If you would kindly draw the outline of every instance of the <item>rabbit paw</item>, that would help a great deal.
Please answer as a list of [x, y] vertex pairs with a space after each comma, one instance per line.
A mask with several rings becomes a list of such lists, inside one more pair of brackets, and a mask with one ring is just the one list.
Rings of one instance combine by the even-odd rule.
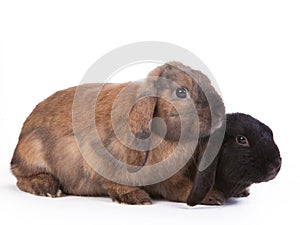
[[111, 195], [113, 201], [116, 201], [120, 203], [135, 205], [150, 205], [152, 204], [151, 199], [147, 192], [144, 192], [146, 191], [140, 189], [136, 189], [136, 190], [126, 193], [119, 195], [114, 196], [112, 197]]
[[234, 197], [246, 197], [250, 195], [249, 189], [247, 188], [245, 189], [239, 193], [233, 196]]
[[59, 189], [58, 190], [56, 194], [46, 193], [47, 198], [48, 197], [55, 198], [58, 197], [62, 197], [66, 195]]
[[27, 177], [19, 177], [18, 179], [17, 186], [23, 191], [33, 194], [41, 196], [56, 197], [60, 197], [62, 196], [62, 192], [59, 188], [60, 185], [58, 179], [52, 175], [47, 173], [43, 173], [35, 175], [34, 175]]
[[201, 204], [208, 205], [224, 205], [226, 201], [225, 195], [221, 192], [216, 190], [212, 190], [205, 198], [201, 203]]

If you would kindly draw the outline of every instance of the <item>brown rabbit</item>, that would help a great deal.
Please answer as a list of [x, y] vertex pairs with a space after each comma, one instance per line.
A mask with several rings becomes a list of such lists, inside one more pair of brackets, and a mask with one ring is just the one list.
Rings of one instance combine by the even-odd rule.
[[[113, 201], [130, 204], [151, 204], [151, 199], [147, 191], [154, 196], [159, 196], [175, 201], [186, 202], [190, 190], [192, 186], [191, 180], [185, 174], [188, 166], [184, 164], [190, 159], [186, 157], [197, 148], [192, 144], [198, 141], [199, 137], [207, 136], [212, 132], [220, 127], [224, 118], [224, 106], [222, 100], [210, 83], [209, 79], [199, 71], [194, 70], [177, 62], [171, 62], [158, 67], [151, 72], [145, 81], [116, 84], [88, 84], [82, 85], [57, 92], [36, 106], [24, 124], [11, 163], [11, 169], [17, 180], [17, 186], [23, 191], [38, 195], [56, 197], [66, 194], [86, 196], [110, 196]], [[153, 167], [164, 161], [168, 162], [154, 171]], [[188, 190], [183, 187], [190, 186]]]

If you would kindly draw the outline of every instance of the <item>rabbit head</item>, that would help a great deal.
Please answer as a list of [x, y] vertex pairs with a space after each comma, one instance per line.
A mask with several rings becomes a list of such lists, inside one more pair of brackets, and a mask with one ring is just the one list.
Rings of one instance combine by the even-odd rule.
[[[222, 145], [218, 155], [207, 169], [201, 172], [197, 170], [192, 189], [188, 198], [187, 203], [192, 206], [201, 202], [213, 187], [222, 192], [223, 192], [226, 197], [238, 196], [248, 187], [252, 184], [268, 181], [274, 178], [279, 172], [281, 165], [281, 159], [279, 150], [273, 139], [273, 134], [270, 128], [256, 119], [248, 115], [240, 113], [236, 113], [227, 115], [226, 131]], [[201, 153], [198, 160], [201, 161]]]
[[[225, 116], [225, 112], [224, 105], [221, 98], [211, 84], [210, 80], [203, 74], [199, 71], [194, 70], [178, 62], [169, 62], [157, 68], [149, 74], [147, 81], [141, 87], [137, 102], [131, 112], [131, 130], [140, 137], [147, 137], [151, 134], [149, 130], [161, 135], [161, 130], [166, 130], [164, 138], [169, 140], [176, 141], [183, 136], [186, 138], [190, 137], [190, 133], [198, 129], [200, 136], [207, 136], [212, 132], [220, 127]], [[152, 118], [159, 118], [159, 122], [153, 122], [151, 128], [148, 127]], [[195, 124], [195, 116], [199, 122]]]
[[266, 182], [275, 178], [279, 171], [281, 166], [281, 159], [279, 150], [274, 141], [272, 130], [266, 125], [249, 115], [238, 113], [227, 115], [227, 124], [226, 131], [219, 159], [215, 187], [220, 190], [228, 197], [238, 195], [241, 190], [254, 183]]

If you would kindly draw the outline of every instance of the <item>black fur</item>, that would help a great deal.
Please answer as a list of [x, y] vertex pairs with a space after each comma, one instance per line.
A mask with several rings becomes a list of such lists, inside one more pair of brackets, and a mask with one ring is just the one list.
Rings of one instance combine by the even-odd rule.
[[[265, 182], [275, 178], [279, 171], [281, 166], [281, 159], [279, 150], [273, 139], [273, 134], [271, 129], [267, 126], [249, 115], [238, 113], [227, 114], [226, 130], [223, 142], [218, 157], [214, 160], [217, 161], [217, 165], [214, 163], [204, 171], [200, 172], [197, 170], [194, 181], [193, 188], [187, 201], [187, 204], [193, 206], [201, 202], [209, 191], [213, 189], [222, 193], [226, 198], [231, 197], [244, 197], [249, 195], [248, 188], [251, 184], [256, 183]], [[238, 143], [236, 139], [238, 136], [242, 136], [246, 138], [247, 142], [243, 145]], [[207, 177], [215, 178], [215, 180], [210, 179], [208, 182]], [[216, 168], [216, 171], [215, 171], [211, 168]]]
[[[255, 183], [265, 182], [275, 178], [279, 171], [281, 166], [281, 159], [279, 150], [273, 139], [273, 134], [271, 129], [267, 126], [249, 115], [239, 113], [227, 114], [227, 122], [226, 131], [219, 159], [215, 184], [215, 188], [223, 192], [226, 197], [239, 196], [248, 187], [252, 184]], [[236, 142], [236, 137], [239, 135], [243, 135], [248, 139], [249, 145], [248, 147], [242, 146]]]

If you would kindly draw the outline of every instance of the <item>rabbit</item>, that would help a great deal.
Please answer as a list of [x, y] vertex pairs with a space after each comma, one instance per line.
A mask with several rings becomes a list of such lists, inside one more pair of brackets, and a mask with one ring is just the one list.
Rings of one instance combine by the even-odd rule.
[[[11, 171], [17, 179], [17, 186], [22, 191], [41, 196], [56, 197], [67, 195], [90, 196], [109, 196], [112, 200], [120, 203], [145, 205], [152, 203], [150, 195], [147, 191], [147, 187], [158, 190], [157, 194], [174, 201], [186, 202], [190, 190], [181, 189], [182, 185], [192, 187], [192, 180], [184, 176], [189, 166], [183, 167], [158, 181], [154, 180], [149, 184], [143, 178], [151, 179], [153, 175], [146, 169], [168, 158], [178, 148], [183, 157], [187, 151], [195, 151], [194, 142], [198, 142], [198, 137], [190, 135], [196, 132], [201, 137], [207, 136], [222, 126], [225, 115], [225, 108], [221, 97], [211, 84], [210, 80], [202, 73], [178, 62], [168, 62], [151, 71], [146, 80], [115, 84], [111, 83], [91, 84], [85, 84], [59, 91], [55, 93], [37, 105], [24, 123], [11, 162]], [[155, 173], [159, 176], [176, 165], [182, 163], [182, 156], [175, 161], [170, 162]], [[193, 109], [197, 113], [192, 117]], [[180, 187], [175, 192], [173, 187]], [[177, 146], [181, 140], [184, 144]]]
[[226, 131], [222, 145], [218, 155], [210, 166], [206, 170], [202, 171], [197, 170], [196, 174], [190, 194], [187, 200], [188, 205], [193, 206], [200, 203], [210, 205], [221, 205], [225, 203], [227, 198], [232, 197], [245, 197], [249, 195], [249, 187], [255, 183], [266, 182], [275, 178], [281, 167], [282, 161], [279, 150], [273, 139], [273, 134], [271, 129], [266, 125], [249, 115], [240, 113], [227, 114]]

